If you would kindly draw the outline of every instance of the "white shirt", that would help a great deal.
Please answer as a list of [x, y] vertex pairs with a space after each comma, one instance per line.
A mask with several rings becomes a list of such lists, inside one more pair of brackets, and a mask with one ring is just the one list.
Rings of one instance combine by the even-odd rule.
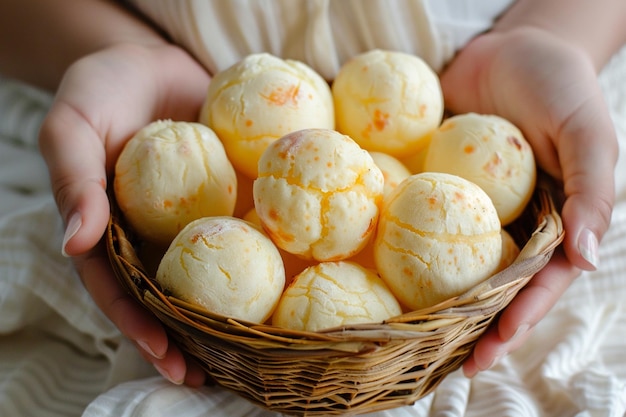
[[490, 28], [494, 20], [511, 4], [511, 0], [251, 0], [129, 0], [142, 12], [170, 35], [175, 42], [185, 47], [212, 73], [226, 68], [250, 53], [268, 52], [280, 57], [300, 60], [310, 65], [328, 80], [332, 79], [342, 63], [352, 56], [375, 48], [397, 50], [418, 55], [436, 70], [440, 70], [456, 51], [479, 33]]

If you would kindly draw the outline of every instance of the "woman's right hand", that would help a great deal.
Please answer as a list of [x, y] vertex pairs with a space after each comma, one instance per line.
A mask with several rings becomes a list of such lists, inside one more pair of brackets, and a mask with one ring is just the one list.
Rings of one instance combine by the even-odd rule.
[[192, 57], [179, 47], [164, 42], [151, 45], [129, 44], [119, 43], [79, 59], [68, 68], [59, 87], [52, 106], [41, 128], [40, 135], [40, 149], [49, 169], [52, 189], [58, 208], [67, 228], [62, 249], [64, 254], [73, 258], [82, 281], [97, 305], [125, 336], [136, 344], [144, 357], [150, 362], [167, 378], [176, 383], [199, 385], [204, 382], [205, 374], [198, 365], [185, 358], [175, 345], [170, 342], [161, 324], [127, 294], [119, 284], [111, 268], [102, 241], [109, 217], [110, 209], [106, 188], [117, 158], [126, 141], [138, 130], [154, 120], [165, 119], [195, 121], [205, 96], [210, 79], [209, 75]]
[[478, 371], [487, 369], [500, 357], [518, 348], [528, 336], [529, 332], [548, 312], [582, 270], [596, 269], [599, 242], [609, 227], [614, 200], [615, 169], [618, 150], [616, 134], [597, 79], [596, 69], [586, 51], [546, 30], [527, 26], [521, 26], [505, 31], [491, 31], [477, 37], [460, 52], [442, 76], [442, 85], [448, 108], [455, 113], [473, 112], [500, 115], [518, 126], [532, 146], [539, 167], [559, 184], [564, 202], [560, 208], [565, 234], [563, 245], [558, 249], [548, 265], [531, 280], [502, 312], [486, 333], [482, 335], [464, 366], [467, 375], [472, 376]]

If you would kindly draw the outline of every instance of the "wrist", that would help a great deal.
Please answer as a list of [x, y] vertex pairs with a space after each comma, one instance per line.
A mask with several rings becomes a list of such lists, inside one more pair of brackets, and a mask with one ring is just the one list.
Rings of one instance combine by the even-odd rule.
[[599, 69], [593, 55], [585, 48], [579, 44], [563, 38], [553, 31], [537, 25], [527, 24], [521, 24], [519, 25], [503, 28], [495, 28], [491, 31], [483, 33], [477, 37], [476, 41], [489, 42], [497, 48], [508, 48], [512, 45], [515, 45], [519, 53], [523, 53], [527, 48], [527, 54], [523, 55], [530, 59], [549, 59], [553, 60], [563, 56], [576, 57], [576, 62], [587, 63], [597, 73]]
[[541, 30], [585, 53], [591, 60], [597, 73], [600, 71], [612, 56], [626, 41], [626, 27], [623, 23], [626, 18], [626, 3], [622, 0], [601, 0], [594, 2], [586, 0], [517, 0], [494, 24], [492, 31], [503, 33], [524, 28]]
[[67, 0], [63, 1], [31, 0], [27, 2], [20, 0], [2, 0], [0, 4], [0, 70], [4, 75], [24, 81], [39, 87], [55, 90], [68, 67], [81, 58], [119, 43], [132, 42], [147, 45], [167, 42], [159, 32], [146, 22], [113, 0]]

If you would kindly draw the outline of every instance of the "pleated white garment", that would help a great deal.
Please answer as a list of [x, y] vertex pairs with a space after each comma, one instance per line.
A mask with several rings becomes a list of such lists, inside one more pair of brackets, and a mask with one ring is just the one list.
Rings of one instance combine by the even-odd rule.
[[336, 0], [179, 0], [128, 0], [166, 31], [175, 42], [186, 47], [212, 73], [224, 69], [250, 53], [265, 52], [286, 58], [300, 60], [307, 63], [328, 80], [333, 78], [341, 64], [354, 55], [376, 48], [402, 51], [420, 56], [435, 70], [439, 70], [471, 37], [491, 27], [494, 19], [510, 4], [510, 0]]
[[[169, 417], [210, 416], [214, 417], [275, 416], [220, 388], [210, 386], [195, 390], [170, 384], [143, 362], [134, 349], [96, 307], [82, 286], [69, 260], [60, 255], [63, 227], [48, 186], [47, 171], [37, 148], [37, 131], [51, 99], [47, 94], [8, 80], [0, 80], [0, 416]], [[626, 413], [626, 299], [626, 123], [626, 50], [625, 46], [602, 71], [600, 79], [620, 140], [620, 156], [617, 171], [617, 198], [612, 225], [600, 248], [600, 267], [598, 271], [583, 274], [568, 290], [556, 306], [534, 330], [532, 336], [522, 348], [501, 360], [495, 367], [468, 381], [459, 371], [449, 375], [434, 393], [410, 406], [373, 414], [380, 417], [428, 416], [432, 417], [481, 416], [590, 416], [623, 417]], [[345, 48], [318, 65], [330, 75], [352, 49]], [[211, 65], [220, 68], [250, 49], [245, 48]], [[458, 26], [459, 19], [439, 18], [439, 28]], [[447, 37], [451, 50], [456, 41], [461, 42], [462, 35]], [[443, 60], [447, 53], [439, 52], [431, 56]], [[433, 1], [420, 4], [433, 8]], [[273, 44], [268, 37], [261, 45]], [[155, 1], [165, 8], [168, 3]], [[229, 50], [237, 45], [225, 45]]]

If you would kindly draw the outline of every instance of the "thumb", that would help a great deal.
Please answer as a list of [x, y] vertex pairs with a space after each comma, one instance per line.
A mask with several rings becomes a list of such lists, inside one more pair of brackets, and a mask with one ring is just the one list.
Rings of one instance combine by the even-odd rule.
[[562, 215], [565, 231], [564, 247], [567, 257], [573, 265], [586, 270], [596, 269], [598, 262], [598, 245], [610, 224], [615, 195], [615, 169], [617, 161], [618, 149], [616, 136], [611, 119], [599, 92], [595, 98], [585, 103], [563, 127], [557, 144], [564, 185], [565, 200], [562, 209]]
[[66, 224], [66, 230], [61, 250], [65, 256], [75, 256], [86, 252], [94, 247], [103, 235], [109, 219], [109, 205], [106, 188], [105, 152], [103, 142], [89, 123], [76, 111], [70, 106], [62, 102], [55, 102], [41, 126], [39, 141], [40, 150], [47, 164], [50, 176], [52, 190], [60, 213]]

